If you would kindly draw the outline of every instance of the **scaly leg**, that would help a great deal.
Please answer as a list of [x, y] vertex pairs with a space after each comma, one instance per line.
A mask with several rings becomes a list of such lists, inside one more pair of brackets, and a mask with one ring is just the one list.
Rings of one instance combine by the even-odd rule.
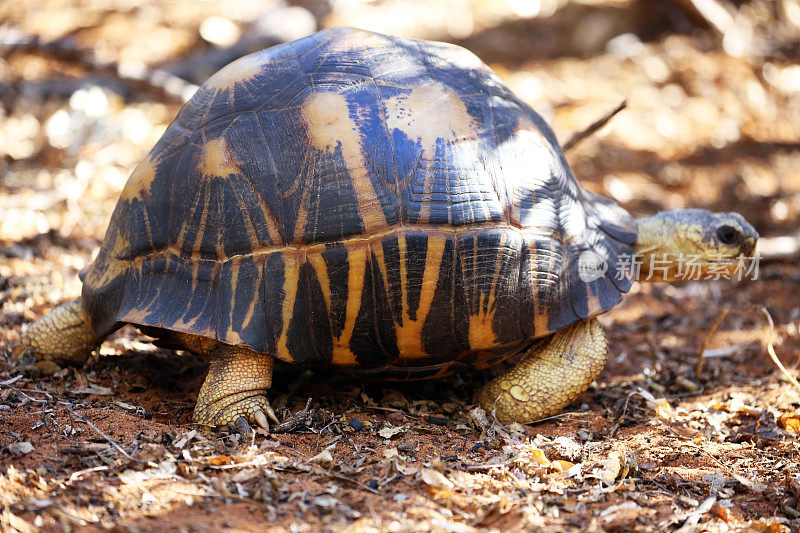
[[211, 356], [209, 372], [201, 388], [194, 412], [194, 422], [205, 425], [216, 426], [231, 424], [246, 427], [248, 422], [253, 422], [265, 429], [269, 429], [267, 417], [278, 422], [266, 396], [267, 391], [271, 385], [274, 357], [258, 353], [243, 347], [219, 344], [208, 352]]
[[513, 368], [497, 377], [480, 389], [473, 400], [488, 412], [496, 409], [496, 417], [503, 423], [517, 422], [530, 423], [557, 413], [584, 392], [604, 367], [608, 350], [608, 342], [600, 323], [595, 319], [577, 323], [556, 333], [547, 342], [535, 346]]
[[83, 364], [90, 354], [101, 344], [102, 340], [95, 337], [87, 315], [79, 298], [57, 307], [47, 314], [33, 323], [22, 333], [21, 343], [36, 356], [37, 360], [52, 360], [59, 364], [78, 365]]

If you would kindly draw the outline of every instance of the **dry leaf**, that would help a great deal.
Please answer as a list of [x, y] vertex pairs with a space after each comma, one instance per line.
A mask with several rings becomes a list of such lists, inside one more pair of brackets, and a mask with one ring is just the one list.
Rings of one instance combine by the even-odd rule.
[[552, 457], [554, 455], [560, 458], [575, 462], [580, 461], [583, 453], [583, 447], [571, 437], [560, 436], [553, 440], [551, 444], [546, 448]]
[[638, 392], [647, 402], [650, 407], [655, 411], [655, 413], [659, 418], [670, 419], [673, 412], [672, 408], [665, 398], [656, 398], [649, 392], [639, 387]]
[[383, 451], [383, 456], [388, 459], [393, 459], [391, 458], [399, 457], [399, 453], [396, 447], [391, 447], [393, 448], [388, 448]]
[[92, 384], [90, 386], [82, 388], [72, 390], [68, 391], [73, 394], [97, 395], [98, 396], [108, 396], [113, 394], [113, 390], [110, 388]]
[[382, 429], [378, 432], [380, 436], [384, 438], [389, 439], [398, 434], [405, 431], [405, 427], [387, 427]]
[[580, 475], [582, 471], [582, 463], [578, 463], [567, 469], [563, 470], [563, 478], [569, 478], [574, 477]]
[[613, 485], [621, 471], [622, 467], [620, 459], [620, 454], [617, 452], [612, 452], [607, 459], [603, 460], [603, 469], [600, 475], [603, 482], [609, 486]]
[[203, 461], [207, 464], [216, 466], [233, 464], [233, 461], [231, 457], [223, 455], [217, 455], [206, 457]]
[[179, 449], [181, 449], [194, 438], [197, 434], [197, 430], [192, 430], [181, 435], [174, 441], [173, 446]]
[[402, 464], [398, 462], [395, 466], [398, 472], [406, 476], [414, 475], [420, 471], [420, 467], [416, 465], [412, 465]]
[[237, 472], [231, 476], [231, 480], [237, 483], [244, 483], [253, 479], [261, 477], [261, 470], [254, 468], [246, 468]]
[[420, 472], [422, 480], [427, 484], [436, 488], [452, 490], [455, 486], [445, 475], [438, 471], [431, 468], [423, 468]]
[[332, 496], [328, 495], [321, 495], [312, 499], [311, 502], [314, 505], [324, 508], [331, 508], [335, 506], [339, 501], [338, 499]]
[[779, 416], [777, 422], [779, 426], [787, 431], [796, 434], [800, 434], [800, 412], [794, 412], [792, 413], [785, 413]]
[[314, 456], [309, 459], [308, 462], [319, 464], [323, 466], [329, 466], [333, 464], [333, 458], [329, 448], [326, 449]]
[[547, 458], [544, 453], [541, 449], [536, 448], [531, 451], [531, 456], [534, 462], [541, 465], [546, 466], [550, 466], [551, 462]]
[[551, 465], [556, 471], [560, 472], [564, 472], [568, 471], [576, 465], [568, 461], [562, 460], [554, 460]]

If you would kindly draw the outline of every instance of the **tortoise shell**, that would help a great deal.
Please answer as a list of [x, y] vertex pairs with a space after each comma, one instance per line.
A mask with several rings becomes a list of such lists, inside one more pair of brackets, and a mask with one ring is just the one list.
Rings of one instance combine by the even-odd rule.
[[[192, 334], [254, 349], [286, 361], [366, 368], [417, 367], [434, 371], [453, 361], [489, 364], [554, 331], [610, 309], [632, 285], [628, 275], [614, 268], [635, 240], [633, 220], [619, 206], [583, 189], [576, 181], [549, 126], [472, 53], [455, 45], [390, 37], [353, 29], [335, 28], [243, 57], [214, 74], [182, 109], [145, 160], [134, 171], [121, 194], [99, 254], [84, 276], [83, 300], [98, 337], [124, 324]], [[591, 249], [609, 265], [606, 274], [586, 282], [579, 277], [577, 257]]]

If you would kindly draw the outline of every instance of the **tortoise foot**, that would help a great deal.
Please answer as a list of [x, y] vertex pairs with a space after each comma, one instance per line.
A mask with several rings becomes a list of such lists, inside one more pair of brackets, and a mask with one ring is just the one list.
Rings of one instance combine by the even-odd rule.
[[558, 413], [586, 390], [605, 365], [608, 343], [602, 328], [596, 318], [578, 323], [555, 333], [548, 341], [536, 345], [511, 369], [495, 378], [479, 390], [473, 400], [489, 413], [494, 412], [497, 419], [504, 423], [530, 423]]
[[31, 351], [39, 362], [50, 361], [62, 365], [81, 365], [102, 341], [95, 337], [88, 318], [79, 298], [61, 305], [33, 323], [22, 333], [21, 344], [27, 349]]
[[221, 344], [209, 351], [211, 358], [209, 372], [199, 394], [193, 417], [195, 423], [211, 426], [223, 426], [234, 423], [237, 427], [251, 423], [269, 430], [268, 418], [278, 422], [277, 418], [267, 399], [266, 393], [271, 384], [273, 361], [272, 356], [257, 353], [246, 348]]
[[269, 432], [269, 424], [268, 419], [279, 422], [265, 394], [254, 394], [246, 392], [226, 396], [214, 402], [204, 404], [198, 403], [194, 412], [194, 423], [211, 426], [222, 426], [231, 425], [238, 431], [246, 435], [251, 429], [250, 423]]

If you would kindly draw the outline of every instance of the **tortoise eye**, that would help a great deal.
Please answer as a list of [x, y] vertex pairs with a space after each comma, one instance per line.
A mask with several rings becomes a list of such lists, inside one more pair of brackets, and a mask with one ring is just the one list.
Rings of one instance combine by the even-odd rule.
[[729, 225], [723, 225], [718, 228], [717, 232], [717, 236], [720, 241], [724, 244], [729, 245], [733, 245], [738, 243], [740, 235], [737, 229]]

